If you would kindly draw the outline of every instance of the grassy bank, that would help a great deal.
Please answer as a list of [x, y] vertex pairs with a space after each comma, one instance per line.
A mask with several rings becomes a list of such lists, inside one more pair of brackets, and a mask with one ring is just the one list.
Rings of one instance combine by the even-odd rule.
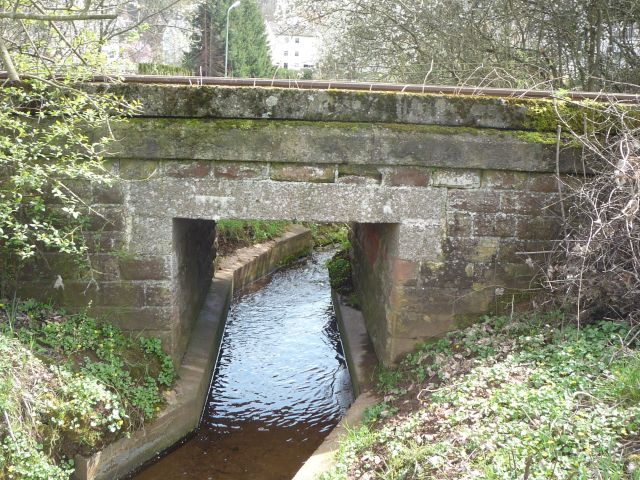
[[31, 301], [0, 304], [0, 478], [31, 480], [67, 480], [73, 471], [72, 457], [77, 454], [90, 454], [141, 426], [152, 418], [164, 403], [163, 390], [170, 388], [175, 374], [171, 359], [163, 353], [159, 339], [129, 336], [108, 323], [100, 323], [84, 314], [69, 315], [45, 305]]
[[216, 234], [218, 245], [218, 253], [223, 256], [229, 254], [237, 249], [268, 241], [278, 237], [284, 234], [290, 222], [285, 221], [231, 220], [221, 220], [216, 223]]
[[404, 359], [398, 369], [378, 371], [379, 389], [384, 401], [368, 411], [365, 423], [343, 438], [336, 467], [324, 479], [398, 480], [405, 479], [639, 479], [640, 447], [640, 354], [636, 340], [639, 331], [619, 323], [603, 321], [579, 329], [563, 323], [559, 316], [541, 318], [509, 319], [504, 317], [492, 318], [435, 342], [425, 344]]
[[[292, 222], [284, 221], [234, 220], [221, 220], [216, 223], [216, 232], [218, 247], [218, 253], [222, 256], [227, 255], [240, 248], [250, 246], [271, 240], [283, 235]], [[343, 247], [348, 245], [348, 224], [325, 224], [303, 223], [303, 226], [310, 229], [315, 247], [334, 245]]]

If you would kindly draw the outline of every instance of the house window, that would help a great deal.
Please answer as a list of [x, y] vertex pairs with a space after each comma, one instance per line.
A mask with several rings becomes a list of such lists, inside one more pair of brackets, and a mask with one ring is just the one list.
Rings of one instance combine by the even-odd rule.
[[295, 40], [296, 45], [297, 44], [301, 43], [298, 41], [300, 40], [299, 37], [295, 37], [294, 42]]
[[294, 54], [296, 57], [299, 56], [299, 52], [297, 51], [296, 50]]
[[288, 69], [288, 63], [286, 62], [283, 63], [283, 68]]
[[284, 56], [288, 56], [288, 51], [284, 51]]

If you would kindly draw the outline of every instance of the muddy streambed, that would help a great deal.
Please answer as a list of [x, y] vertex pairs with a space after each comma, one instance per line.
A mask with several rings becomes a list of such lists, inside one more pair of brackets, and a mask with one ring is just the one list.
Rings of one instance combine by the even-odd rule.
[[289, 480], [343, 416], [353, 399], [352, 389], [331, 301], [329, 281], [325, 263], [334, 252], [316, 252], [312, 256], [253, 284], [235, 297], [230, 310], [217, 363], [199, 431], [189, 440], [132, 478], [139, 480], [186, 479], [211, 480]]

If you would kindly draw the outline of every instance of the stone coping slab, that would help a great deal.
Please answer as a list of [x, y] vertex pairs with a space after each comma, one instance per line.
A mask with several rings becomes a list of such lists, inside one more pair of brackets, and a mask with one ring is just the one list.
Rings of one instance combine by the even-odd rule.
[[287, 259], [307, 254], [312, 247], [312, 238], [309, 230], [300, 226], [292, 226], [281, 238], [241, 250], [223, 260], [215, 275], [201, 311], [192, 332], [186, 352], [178, 371], [178, 379], [167, 401], [167, 405], [150, 424], [89, 457], [76, 456], [75, 461], [75, 480], [112, 480], [125, 477], [158, 454], [178, 442], [198, 427], [206, 399], [217, 357], [230, 303], [234, 292], [281, 266]]
[[[137, 115], [146, 117], [197, 118], [287, 119], [292, 120], [362, 122], [382, 122], [480, 127], [484, 128], [517, 129], [544, 131], [555, 131], [556, 122], [553, 99], [507, 98], [478, 95], [460, 95], [453, 93], [422, 93], [305, 89], [229, 86], [145, 84], [141, 83], [118, 83], [114, 84], [87, 84], [82, 87], [91, 91], [107, 91], [141, 102], [141, 108]], [[570, 117], [577, 108], [564, 107]]]

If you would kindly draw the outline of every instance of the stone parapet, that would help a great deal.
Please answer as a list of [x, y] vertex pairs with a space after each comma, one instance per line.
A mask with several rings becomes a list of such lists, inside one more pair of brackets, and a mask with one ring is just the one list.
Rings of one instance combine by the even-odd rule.
[[[128, 83], [116, 84], [89, 85], [88, 89], [107, 90], [141, 102], [140, 117], [274, 119], [304, 120], [316, 122], [326, 121], [441, 125], [519, 130], [555, 131], [556, 117], [554, 105], [558, 102], [550, 99], [500, 98], [483, 95], [472, 96], [466, 95], [355, 91], [331, 89], [327, 90], [237, 87], [196, 85], [161, 85]], [[562, 112], [569, 121], [578, 109], [561, 103]]]

